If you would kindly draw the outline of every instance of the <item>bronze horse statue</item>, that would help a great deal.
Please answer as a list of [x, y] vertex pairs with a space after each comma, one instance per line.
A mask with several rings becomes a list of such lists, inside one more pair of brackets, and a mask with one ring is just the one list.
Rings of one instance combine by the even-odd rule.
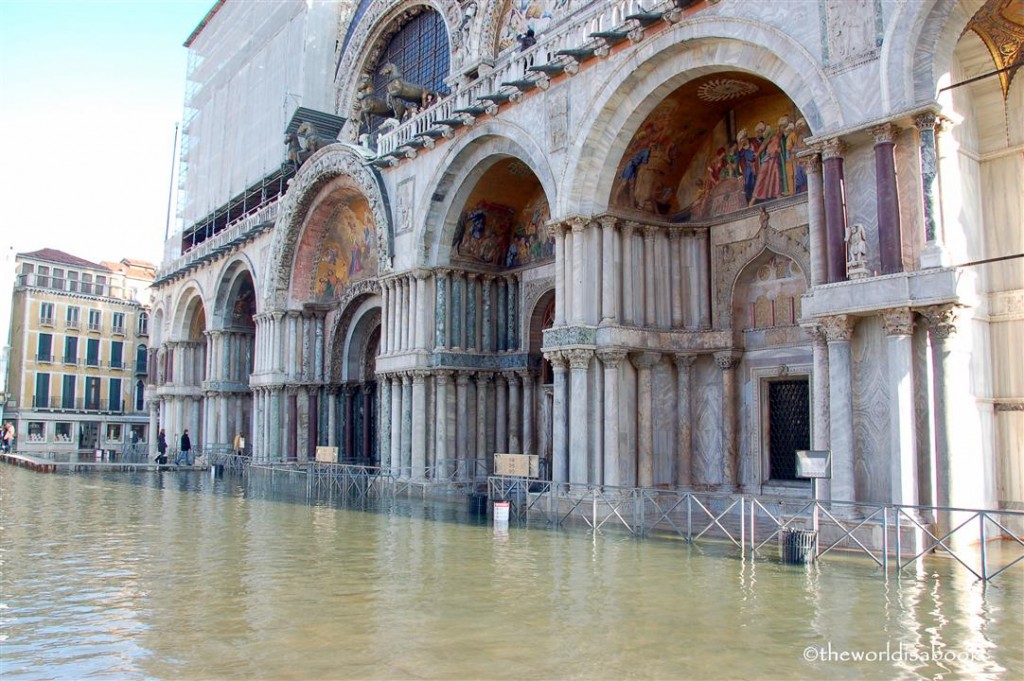
[[358, 116], [360, 130], [369, 131], [370, 127], [371, 116], [392, 117], [396, 115], [391, 105], [385, 100], [375, 96], [370, 74], [364, 74], [360, 79], [360, 83], [355, 96], [356, 101], [353, 112]]
[[421, 108], [425, 107], [431, 98], [438, 98], [439, 94], [422, 86], [405, 81], [400, 70], [394, 63], [389, 62], [382, 67], [379, 73], [388, 79], [387, 88], [387, 102], [393, 111], [396, 118], [400, 121], [403, 117], [407, 107], [406, 103], [412, 103]]

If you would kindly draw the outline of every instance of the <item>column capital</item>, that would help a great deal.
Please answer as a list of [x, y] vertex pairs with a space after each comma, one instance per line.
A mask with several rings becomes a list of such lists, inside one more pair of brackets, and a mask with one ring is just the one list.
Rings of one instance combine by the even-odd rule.
[[822, 159], [826, 160], [834, 158], [842, 158], [844, 152], [846, 147], [843, 141], [838, 136], [821, 141], [820, 148]]
[[900, 127], [890, 122], [872, 127], [870, 131], [873, 137], [875, 145], [884, 144], [890, 144], [894, 143], [897, 136], [900, 131]]
[[488, 285], [496, 279], [496, 275], [488, 273], [483, 273], [479, 275], [481, 280], [484, 285]]
[[856, 320], [855, 318], [849, 315], [842, 314], [825, 317], [821, 319], [821, 326], [825, 333], [828, 342], [844, 341], [849, 342], [852, 338]]
[[373, 386], [370, 384], [363, 384], [361, 387], [361, 391], [364, 396], [369, 396], [373, 390]]
[[536, 373], [533, 369], [520, 369], [516, 371], [516, 372], [524, 384], [531, 381], [534, 377]]
[[562, 352], [569, 364], [571, 370], [577, 370], [586, 369], [589, 365], [591, 359], [594, 355], [594, 351], [590, 349], [578, 348], [574, 348]]
[[616, 217], [609, 215], [603, 215], [597, 218], [597, 222], [600, 224], [603, 229], [614, 229], [618, 223], [618, 219]]
[[510, 371], [503, 372], [502, 375], [510, 386], [517, 385], [520, 380], [520, 378], [517, 371], [513, 370], [508, 370]]
[[412, 380], [414, 384], [423, 384], [428, 376], [430, 376], [431, 372], [427, 370], [418, 369], [410, 372], [412, 375]]
[[628, 354], [628, 350], [617, 348], [602, 348], [597, 351], [597, 356], [607, 368], [616, 368], [620, 362], [627, 358]]
[[804, 170], [809, 175], [820, 175], [822, 170], [821, 155], [817, 152], [811, 152], [797, 157], [797, 162]]
[[574, 234], [582, 233], [590, 223], [590, 220], [581, 216], [574, 216], [568, 219], [568, 223], [569, 227]]
[[956, 333], [957, 307], [951, 304], [945, 304], [926, 307], [919, 310], [927, 321], [930, 334], [937, 339], [944, 340], [952, 336]]
[[413, 377], [412, 378], [411, 372], [405, 371], [407, 372], [401, 372], [401, 378], [403, 385], [411, 385]]
[[440, 385], [446, 385], [450, 384], [454, 372], [450, 370], [438, 370], [434, 372], [435, 382]]
[[418, 268], [412, 271], [412, 276], [417, 280], [425, 280], [430, 277], [431, 271], [427, 269], [422, 268]]
[[661, 354], [657, 352], [635, 352], [629, 354], [629, 358], [634, 367], [638, 369], [651, 369], [661, 361]]
[[546, 226], [556, 239], [562, 239], [564, 236], [564, 232], [568, 225], [565, 221], [558, 219], [547, 222]]
[[714, 353], [715, 361], [718, 366], [723, 370], [730, 370], [735, 368], [740, 362], [743, 354], [735, 350], [727, 350]]
[[458, 386], [467, 386], [469, 382], [470, 378], [470, 373], [466, 371], [460, 371], [456, 373], [455, 381]]
[[929, 111], [920, 114], [914, 117], [914, 125], [920, 130], [934, 130], [935, 127], [938, 121], [938, 113]]
[[669, 229], [667, 232], [667, 236], [669, 240], [673, 244], [680, 241], [683, 235], [682, 230], [676, 229]]
[[649, 242], [652, 239], [659, 233], [660, 229], [658, 226], [647, 224], [645, 224], [641, 227], [642, 231], [644, 240]]
[[673, 361], [678, 369], [687, 369], [693, 366], [699, 355], [692, 353], [675, 353], [673, 356]]
[[475, 373], [476, 380], [478, 384], [485, 386], [491, 383], [494, 379], [494, 372], [481, 371]]
[[624, 237], [631, 237], [633, 233], [637, 228], [642, 227], [642, 225], [635, 221], [630, 221], [628, 220], [623, 222], [620, 226], [620, 230]]
[[552, 364], [553, 368], [564, 370], [566, 367], [566, 359], [563, 355], [563, 351], [558, 350], [548, 351], [543, 353], [543, 356]]
[[451, 272], [451, 268], [443, 267], [434, 270], [436, 276], [443, 278], [447, 277]]
[[913, 316], [913, 312], [908, 308], [894, 308], [882, 310], [882, 322], [885, 333], [889, 336], [909, 336], [913, 334], [914, 321]]
[[807, 324], [802, 326], [805, 331], [811, 338], [814, 345], [825, 345], [827, 342], [827, 335], [822, 324]]

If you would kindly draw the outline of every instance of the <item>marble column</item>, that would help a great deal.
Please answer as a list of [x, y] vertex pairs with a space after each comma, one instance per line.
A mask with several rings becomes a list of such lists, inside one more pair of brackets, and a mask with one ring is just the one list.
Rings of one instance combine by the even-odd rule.
[[693, 480], [692, 473], [692, 368], [697, 356], [692, 354], [678, 353], [673, 356], [676, 369], [677, 386], [676, 391], [677, 405], [676, 449], [677, 453], [676, 466], [676, 486], [685, 487], [691, 485]]
[[450, 340], [451, 348], [456, 351], [461, 350], [463, 346], [462, 331], [464, 324], [463, 313], [464, 315], [463, 295], [465, 287], [465, 273], [460, 271], [454, 271], [452, 285], [451, 316], [451, 333]]
[[922, 268], [943, 267], [946, 259], [941, 237], [942, 231], [942, 216], [939, 201], [938, 141], [936, 137], [936, 129], [939, 118], [936, 113], [928, 112], [915, 117], [914, 121], [919, 133], [924, 231], [925, 244], [920, 259]]
[[507, 320], [508, 312], [507, 281], [503, 276], [496, 279], [496, 331], [495, 335], [496, 339], [496, 351], [503, 352], [508, 349], [507, 340]]
[[682, 329], [684, 324], [683, 309], [683, 279], [684, 262], [681, 251], [682, 233], [677, 229], [668, 231], [669, 252], [668, 257], [670, 268], [670, 324], [672, 329]]
[[569, 438], [569, 481], [575, 483], [590, 483], [588, 474], [590, 450], [589, 431], [587, 419], [589, 402], [588, 369], [594, 350], [575, 348], [562, 352], [569, 364], [571, 384]]
[[383, 327], [386, 338], [387, 355], [395, 354], [396, 350], [396, 345], [397, 329], [399, 322], [397, 306], [397, 296], [394, 278], [387, 278], [382, 283], [387, 292], [388, 318], [388, 322], [387, 326]]
[[621, 275], [621, 317], [623, 325], [631, 327], [634, 323], [634, 316], [635, 306], [633, 280], [633, 257], [632, 253], [633, 243], [633, 235], [636, 222], [625, 222], [620, 226], [621, 238], [621, 254], [622, 258]]
[[495, 350], [494, 335], [494, 323], [493, 314], [494, 308], [492, 300], [494, 275], [481, 275], [481, 350], [485, 352], [492, 352]]
[[576, 325], [583, 324], [585, 319], [584, 302], [584, 238], [587, 222], [582, 218], [575, 218], [570, 221], [572, 236], [572, 323]]
[[567, 371], [567, 363], [562, 351], [545, 352], [545, 357], [551, 363], [553, 371], [552, 444], [552, 481], [556, 483], [564, 483], [569, 481], [568, 424], [567, 404], [568, 400], [566, 375]]
[[[415, 320], [415, 349], [419, 351], [424, 351], [428, 348], [427, 335], [426, 315], [427, 307], [427, 279], [429, 272], [425, 270], [418, 270], [414, 272], [414, 281], [416, 293]], [[432, 343], [429, 347], [433, 347]]]
[[722, 372], [722, 410], [723, 486], [738, 488], [741, 482], [739, 450], [738, 427], [739, 396], [737, 386], [738, 382], [736, 368], [740, 362], [740, 355], [734, 351], [715, 352], [715, 360]]
[[711, 273], [711, 247], [709, 230], [702, 230], [697, 238], [697, 275], [696, 296], [699, 303], [699, 311], [698, 328], [703, 329], [710, 329], [712, 324], [711, 301], [712, 292]]
[[523, 387], [522, 438], [522, 453], [527, 454], [534, 454], [534, 426], [535, 404], [534, 375], [530, 370], [524, 370], [519, 372]]
[[907, 308], [896, 308], [882, 311], [882, 320], [887, 339], [887, 374], [890, 404], [889, 413], [890, 445], [889, 455], [891, 491], [889, 501], [896, 504], [917, 505], [917, 479], [916, 460], [917, 450], [914, 396], [912, 335], [914, 325], [912, 312]]
[[413, 376], [407, 373], [402, 377], [401, 443], [401, 478], [409, 478], [412, 473], [412, 454], [413, 446], [412, 437], [413, 393]]
[[477, 308], [479, 275], [475, 273], [467, 273], [466, 290], [465, 323], [465, 347], [467, 351], [475, 351], [477, 347]]
[[631, 353], [629, 359], [637, 370], [637, 486], [648, 488], [654, 486], [654, 452], [653, 447], [654, 411], [652, 369], [660, 362], [661, 354], [654, 352]]
[[900, 211], [894, 154], [895, 140], [899, 130], [894, 124], [885, 124], [871, 129], [874, 141], [876, 196], [880, 264], [881, 274], [891, 274], [903, 271]]
[[832, 138], [822, 143], [823, 173], [823, 188], [825, 209], [827, 264], [828, 279], [829, 283], [846, 280], [846, 250], [845, 241], [846, 219], [844, 204], [844, 181], [843, 160], [844, 144], [837, 138]]
[[509, 432], [508, 423], [508, 409], [507, 398], [508, 394], [506, 377], [500, 372], [495, 375], [494, 387], [495, 385], [495, 430], [496, 434], [495, 441], [495, 452], [507, 453], [511, 451], [508, 446], [508, 436]]
[[830, 418], [830, 449], [832, 454], [833, 476], [831, 486], [831, 499], [841, 501], [851, 501], [855, 500], [852, 370], [851, 343], [856, 319], [847, 315], [836, 315], [823, 318], [821, 322], [826, 335], [828, 347]]
[[469, 373], [463, 371], [456, 374], [456, 414], [457, 418], [456, 443], [456, 455], [459, 479], [466, 479], [468, 472], [469, 447], [470, 417], [469, 398], [468, 394], [470, 377]]
[[151, 459], [157, 455], [157, 443], [159, 430], [158, 421], [158, 401], [155, 399], [150, 399], [148, 406], [148, 429], [147, 434], [148, 454]]
[[657, 270], [655, 258], [655, 241], [658, 231], [657, 227], [646, 224], [643, 228], [643, 250], [644, 322], [646, 327], [657, 327], [656, 300], [656, 278]]
[[418, 370], [413, 372], [412, 387], [411, 468], [411, 476], [415, 479], [423, 479], [426, 469], [427, 431], [427, 423], [426, 379], [430, 372], [426, 371]]
[[270, 433], [270, 450], [268, 453], [267, 461], [284, 461], [284, 455], [282, 441], [283, 428], [281, 406], [281, 394], [283, 390], [278, 386], [270, 388], [270, 408], [268, 418]]
[[[977, 508], [982, 500], [971, 492], [975, 481], [984, 479], [979, 469], [983, 466], [980, 453], [970, 459], [962, 453], [958, 460], [956, 453], [958, 434], [963, 445], [964, 435], [972, 431], [971, 414], [957, 411], [962, 397], [970, 397], [969, 379], [966, 375], [969, 368], [969, 360], [965, 357], [958, 357], [955, 348], [957, 314], [953, 305], [939, 305], [920, 310], [928, 320], [932, 362], [933, 388], [933, 409], [935, 448], [934, 474], [936, 504], [941, 507]], [[940, 531], [949, 531], [958, 523], [958, 514], [940, 511], [937, 518]]]
[[554, 235], [555, 269], [555, 305], [553, 326], [557, 327], [564, 326], [566, 318], [565, 310], [566, 304], [565, 258], [564, 241], [564, 224], [559, 222], [553, 222], [548, 225]]
[[390, 294], [390, 290], [386, 279], [380, 280], [381, 300], [381, 325], [380, 356], [387, 356], [390, 352], [388, 330], [391, 325]]
[[811, 286], [818, 286], [828, 282], [828, 253], [821, 157], [815, 153], [798, 159], [807, 179], [808, 223], [808, 232], [810, 256], [810, 274]]
[[390, 457], [390, 471], [393, 478], [399, 478], [401, 474], [401, 455], [402, 437], [401, 430], [402, 408], [402, 379], [400, 374], [393, 374], [390, 379], [391, 383], [391, 427], [392, 431]]
[[488, 408], [489, 396], [494, 376], [492, 372], [477, 372], [476, 377], [477, 398], [476, 411], [477, 434], [475, 464], [470, 466], [470, 474], [474, 477], [482, 474], [490, 469], [488, 463], [493, 454], [493, 439], [488, 437], [489, 433], [493, 427], [493, 415]]
[[[448, 423], [451, 418], [448, 402], [449, 387], [451, 383], [452, 371], [448, 370], [441, 370], [434, 373], [435, 399], [435, 426], [434, 430], [435, 444], [435, 465], [440, 467], [453, 458], [449, 450], [448, 433]], [[435, 473], [435, 477], [439, 477], [448, 472], [440, 470]]]
[[513, 274], [507, 276], [507, 284], [506, 288], [508, 301], [506, 307], [507, 330], [506, 335], [507, 339], [506, 348], [509, 352], [515, 352], [518, 348], [518, 278]]
[[602, 216], [599, 220], [602, 231], [602, 241], [601, 314], [600, 325], [609, 325], [618, 323], [617, 301], [618, 295], [617, 279], [618, 265], [616, 261], [615, 234], [616, 218], [609, 216]]
[[378, 465], [385, 470], [390, 464], [392, 433], [392, 404], [393, 400], [390, 377], [381, 374], [376, 377], [379, 388], [378, 448]]
[[597, 355], [602, 363], [604, 371], [603, 411], [604, 425], [604, 444], [603, 485], [610, 487], [621, 487], [620, 436], [619, 424], [620, 412], [619, 387], [619, 365], [627, 356], [626, 350], [618, 349], [602, 349], [597, 351]]
[[287, 420], [286, 431], [288, 435], [287, 458], [290, 461], [298, 461], [298, 396], [294, 386], [288, 389], [287, 400]]
[[447, 327], [449, 270], [445, 269], [440, 269], [435, 274], [435, 352], [439, 352], [447, 348]]
[[[830, 418], [829, 399], [829, 364], [827, 338], [824, 328], [820, 325], [812, 325], [805, 328], [812, 340], [812, 373], [811, 377], [812, 385], [812, 407], [811, 440], [813, 449], [821, 451], [830, 449], [830, 433], [829, 422]], [[824, 481], [827, 486], [829, 481]]]
[[508, 438], [507, 451], [513, 453], [521, 453], [520, 419], [521, 413], [521, 409], [519, 383], [519, 376], [514, 372], [510, 372], [505, 376], [508, 388]]

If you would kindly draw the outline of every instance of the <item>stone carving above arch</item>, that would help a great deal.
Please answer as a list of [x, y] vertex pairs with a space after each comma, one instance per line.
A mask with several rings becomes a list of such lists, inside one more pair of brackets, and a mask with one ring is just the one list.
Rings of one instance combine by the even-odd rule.
[[714, 313], [715, 317], [714, 328], [725, 329], [733, 327], [733, 301], [739, 277], [748, 266], [767, 252], [780, 256], [793, 262], [798, 266], [803, 277], [805, 288], [809, 286], [810, 258], [809, 250], [804, 244], [788, 235], [774, 229], [766, 218], [767, 213], [762, 211], [760, 227], [755, 237], [744, 241], [714, 245], [715, 272], [714, 291]]
[[358, 23], [349, 29], [349, 36], [343, 43], [344, 53], [340, 56], [335, 73], [336, 99], [336, 111], [346, 113], [351, 110], [360, 78], [366, 71], [369, 65], [375, 64], [388, 39], [409, 18], [428, 8], [438, 12], [445, 20], [453, 55], [451, 61], [453, 65], [462, 61], [455, 58], [458, 45], [462, 43], [460, 28], [464, 15], [463, 3], [453, 0], [382, 0], [371, 3], [366, 11], [355, 19]]
[[332, 382], [341, 382], [341, 371], [344, 361], [344, 343], [339, 341], [343, 341], [352, 323], [354, 317], [366, 299], [375, 296], [381, 296], [381, 286], [377, 280], [363, 280], [355, 283], [347, 289], [337, 303], [336, 312], [332, 323], [328, 325], [329, 333], [325, 341], [329, 350], [330, 365], [327, 374]]
[[296, 253], [309, 212], [322, 190], [334, 179], [343, 178], [367, 200], [375, 223], [378, 264], [378, 274], [387, 274], [392, 268], [393, 231], [387, 196], [381, 179], [376, 170], [366, 164], [360, 154], [345, 144], [332, 144], [318, 152], [305, 163], [292, 181], [275, 225], [269, 263], [274, 270], [274, 275], [267, 278], [263, 309], [267, 311], [285, 308]]

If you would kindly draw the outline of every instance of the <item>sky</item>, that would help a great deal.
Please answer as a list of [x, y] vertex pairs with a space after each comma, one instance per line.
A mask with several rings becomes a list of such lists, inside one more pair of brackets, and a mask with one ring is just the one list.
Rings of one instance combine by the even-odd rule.
[[97, 262], [134, 258], [161, 262], [174, 154], [175, 127], [183, 115], [187, 51], [182, 45], [214, 4], [214, 0], [0, 0], [0, 128], [4, 135], [4, 161], [0, 166], [0, 247], [20, 253], [51, 247]]

